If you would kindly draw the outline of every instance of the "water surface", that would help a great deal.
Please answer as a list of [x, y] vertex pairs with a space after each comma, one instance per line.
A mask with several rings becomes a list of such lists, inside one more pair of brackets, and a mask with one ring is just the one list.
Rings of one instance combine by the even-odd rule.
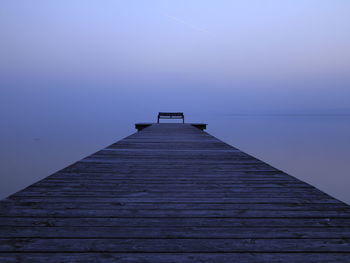
[[[350, 116], [279, 115], [223, 115], [209, 114], [188, 117], [191, 120], [208, 122], [208, 132], [222, 140], [312, 185], [345, 202], [350, 203], [350, 184], [348, 167], [350, 162]], [[112, 119], [111, 115], [92, 115], [78, 114], [77, 118], [38, 120], [35, 127], [32, 120], [27, 120], [29, 126], [25, 127], [25, 119], [13, 124], [6, 129], [1, 139], [0, 160], [1, 164], [0, 169], [1, 176], [0, 191], [0, 197], [3, 198], [100, 149], [134, 132], [133, 123], [139, 121], [149, 121], [153, 119], [145, 116], [144, 119], [128, 118], [122, 115], [115, 115]]]

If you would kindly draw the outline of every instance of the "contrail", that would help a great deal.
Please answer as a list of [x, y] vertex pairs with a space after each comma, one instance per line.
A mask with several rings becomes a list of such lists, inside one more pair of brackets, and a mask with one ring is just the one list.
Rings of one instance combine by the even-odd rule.
[[164, 16], [179, 23], [187, 26], [194, 30], [207, 33], [208, 32], [207, 30], [192, 24], [179, 18], [168, 14], [164, 14]]

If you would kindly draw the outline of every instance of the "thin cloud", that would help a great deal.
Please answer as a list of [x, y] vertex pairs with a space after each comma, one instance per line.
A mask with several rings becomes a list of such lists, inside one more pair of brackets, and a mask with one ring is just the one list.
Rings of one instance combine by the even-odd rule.
[[178, 23], [181, 24], [185, 25], [190, 28], [196, 31], [207, 33], [208, 33], [208, 30], [205, 29], [191, 23], [179, 18], [168, 14], [164, 14], [165, 17]]

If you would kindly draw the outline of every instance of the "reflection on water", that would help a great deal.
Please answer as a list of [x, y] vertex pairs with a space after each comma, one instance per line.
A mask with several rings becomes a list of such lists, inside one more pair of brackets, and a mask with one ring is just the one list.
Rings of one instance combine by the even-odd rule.
[[[208, 123], [208, 132], [222, 140], [288, 173], [315, 186], [340, 200], [350, 203], [350, 183], [348, 166], [350, 162], [350, 116], [218, 116], [197, 116], [195, 120], [203, 120]], [[1, 144], [1, 171], [0, 197], [3, 198], [89, 154], [134, 132], [133, 125], [134, 121], [126, 118], [115, 121], [95, 118], [93, 123], [82, 121], [79, 125], [63, 121], [61, 126], [41, 127], [40, 132], [31, 130], [29, 126], [25, 129], [19, 128], [5, 131]], [[135, 121], [150, 121], [148, 119]]]

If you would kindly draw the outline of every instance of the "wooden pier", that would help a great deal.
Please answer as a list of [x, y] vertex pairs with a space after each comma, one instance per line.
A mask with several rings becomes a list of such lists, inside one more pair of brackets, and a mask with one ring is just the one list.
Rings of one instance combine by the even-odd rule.
[[191, 124], [150, 124], [128, 137], [14, 194], [0, 202], [0, 262], [168, 262], [240, 262], [350, 262], [350, 207], [311, 186], [221, 141]]

